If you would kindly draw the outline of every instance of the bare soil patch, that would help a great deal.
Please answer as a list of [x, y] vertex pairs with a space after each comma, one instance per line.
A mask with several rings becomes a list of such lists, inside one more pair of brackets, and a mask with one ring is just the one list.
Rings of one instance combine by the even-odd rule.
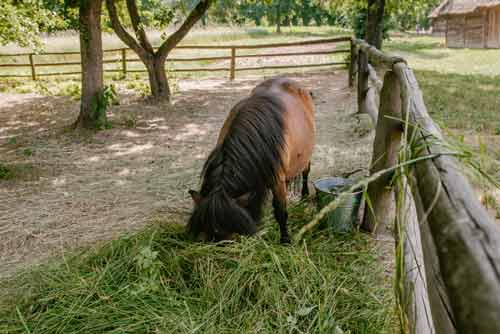
[[[139, 229], [156, 217], [174, 216], [180, 220], [185, 220], [192, 205], [187, 190], [198, 186], [198, 175], [206, 157], [214, 145], [218, 131], [232, 106], [261, 81], [262, 77], [246, 78], [230, 82], [224, 79], [179, 80], [179, 89], [171, 106], [153, 106], [145, 103], [135, 95], [120, 95], [121, 105], [112, 107], [110, 115], [114, 128], [97, 133], [74, 133], [67, 128], [77, 117], [79, 104], [66, 97], [46, 97], [30, 94], [0, 94], [0, 152], [1, 162], [8, 165], [30, 165], [33, 177], [0, 181], [0, 276], [6, 276], [25, 266], [30, 265], [67, 250], [113, 238], [122, 233]], [[355, 110], [354, 93], [347, 86], [347, 76], [345, 71], [334, 72], [326, 70], [321, 72], [288, 75], [314, 91], [317, 110], [318, 134], [312, 169], [312, 178], [339, 175], [357, 168], [366, 168], [370, 162], [372, 136], [363, 129], [365, 120], [354, 117]], [[135, 127], [127, 128], [130, 119], [135, 119]]]

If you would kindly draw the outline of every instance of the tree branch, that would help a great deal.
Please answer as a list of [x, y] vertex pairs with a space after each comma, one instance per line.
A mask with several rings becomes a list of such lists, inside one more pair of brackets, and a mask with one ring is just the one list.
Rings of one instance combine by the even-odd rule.
[[178, 30], [176, 31], [162, 44], [157, 52], [160, 58], [166, 57], [171, 50], [176, 47], [179, 42], [181, 41], [194, 25], [204, 14], [210, 6], [215, 0], [200, 0], [196, 7], [194, 8]]
[[130, 18], [131, 18], [132, 25], [137, 38], [140, 44], [148, 53], [153, 54], [154, 50], [148, 39], [144, 30], [144, 26], [142, 25], [140, 16], [138, 10], [136, 0], [127, 0], [126, 2]]
[[111, 20], [111, 24], [113, 29], [120, 39], [130, 48], [136, 52], [141, 59], [146, 59], [150, 56], [142, 46], [138, 44], [136, 40], [127, 32], [121, 23], [117, 14], [114, 0], [106, 0], [106, 5]]

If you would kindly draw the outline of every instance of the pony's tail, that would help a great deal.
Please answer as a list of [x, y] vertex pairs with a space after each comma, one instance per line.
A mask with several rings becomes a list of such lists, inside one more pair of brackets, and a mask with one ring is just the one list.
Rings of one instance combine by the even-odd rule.
[[188, 233], [194, 237], [198, 237], [203, 232], [208, 240], [221, 240], [227, 237], [231, 234], [235, 233], [243, 235], [252, 235], [256, 233], [257, 228], [257, 224], [251, 216], [241, 207], [221, 188], [211, 193], [208, 197], [204, 199], [195, 207], [188, 224]]

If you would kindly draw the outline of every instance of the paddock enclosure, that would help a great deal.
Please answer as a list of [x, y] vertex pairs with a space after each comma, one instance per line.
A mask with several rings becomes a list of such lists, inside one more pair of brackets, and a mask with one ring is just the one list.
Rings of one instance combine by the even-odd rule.
[[[287, 75], [313, 91], [316, 108], [317, 143], [312, 162], [311, 179], [329, 176], [338, 176], [360, 169], [374, 178], [365, 190], [370, 201], [362, 226], [384, 242], [392, 263], [397, 262], [398, 305], [402, 312], [401, 321], [408, 333], [499, 333], [500, 296], [500, 232], [474, 194], [455, 158], [456, 153], [446, 147], [442, 133], [428, 114], [415, 76], [403, 58], [390, 56], [359, 40], [345, 37], [324, 40], [324, 53], [350, 53], [348, 70], [340, 68], [345, 62], [320, 63], [324, 70], [299, 73], [287, 71]], [[78, 115], [78, 104], [64, 97], [0, 93], [0, 155], [19, 170], [20, 180], [3, 182], [0, 192], [0, 236], [4, 242], [0, 246], [0, 274], [8, 276], [20, 269], [82, 246], [95, 245], [129, 231], [137, 231], [157, 216], [171, 216], [186, 220], [192, 205], [187, 189], [197, 187], [202, 164], [216, 140], [218, 131], [232, 106], [264, 79], [265, 75], [241, 77], [234, 74], [238, 72], [236, 47], [230, 47], [223, 59], [228, 78], [180, 79], [172, 106], [160, 107], [146, 104], [136, 95], [120, 92], [121, 105], [111, 107], [110, 118], [115, 127], [91, 136], [84, 136], [66, 131], [67, 127]], [[40, 77], [33, 62], [21, 65], [33, 72], [21, 74], [31, 80]], [[395, 216], [395, 239], [387, 240], [390, 216]], [[114, 60], [120, 67], [115, 71], [128, 73], [127, 61], [122, 57]], [[300, 57], [302, 52], [287, 51], [283, 57]], [[284, 64], [263, 69], [283, 70], [290, 67]], [[330, 47], [340, 42], [340, 47]]]

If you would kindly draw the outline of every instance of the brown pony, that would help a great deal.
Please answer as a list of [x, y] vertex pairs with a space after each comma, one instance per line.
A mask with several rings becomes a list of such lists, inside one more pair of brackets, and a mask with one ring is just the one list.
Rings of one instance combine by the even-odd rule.
[[188, 226], [188, 232], [195, 237], [216, 241], [232, 238], [233, 234], [251, 235], [255, 233], [265, 198], [269, 188], [273, 194], [274, 215], [280, 226], [281, 242], [286, 243], [290, 241], [287, 229], [287, 182], [303, 173], [302, 198], [308, 195], [308, 176], [310, 169], [310, 159], [315, 142], [314, 107], [310, 93], [296, 82], [285, 78], [275, 78], [266, 81], [254, 88], [250, 96], [242, 100], [232, 109], [221, 130], [217, 144], [205, 163], [202, 173], [202, 184], [200, 192], [189, 190], [195, 204]]

